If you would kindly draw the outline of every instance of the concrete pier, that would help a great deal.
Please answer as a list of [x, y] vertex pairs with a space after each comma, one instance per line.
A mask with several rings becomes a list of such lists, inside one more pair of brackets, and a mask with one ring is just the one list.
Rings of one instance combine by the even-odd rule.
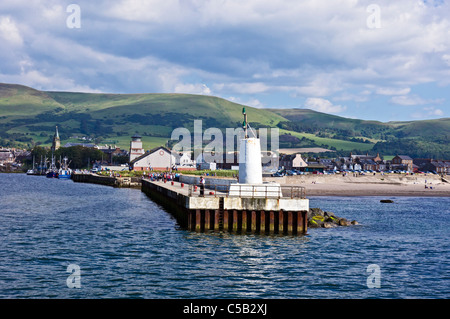
[[133, 177], [115, 177], [103, 176], [91, 173], [73, 173], [71, 177], [74, 182], [99, 184], [116, 187], [133, 188], [139, 188], [141, 185], [141, 178]]
[[269, 191], [261, 191], [262, 185], [258, 185], [258, 190], [253, 197], [247, 187], [245, 196], [233, 196], [226, 185], [216, 185], [212, 188], [206, 189], [204, 197], [200, 197], [200, 189], [195, 185], [176, 182], [152, 181], [145, 178], [142, 182], [142, 191], [154, 200], [166, 208], [177, 220], [181, 227], [193, 231], [201, 232], [212, 231], [226, 231], [236, 233], [302, 235], [307, 233], [307, 212], [309, 208], [309, 201], [306, 197], [304, 188], [296, 186], [282, 187], [280, 193], [279, 189], [276, 195], [271, 195]]

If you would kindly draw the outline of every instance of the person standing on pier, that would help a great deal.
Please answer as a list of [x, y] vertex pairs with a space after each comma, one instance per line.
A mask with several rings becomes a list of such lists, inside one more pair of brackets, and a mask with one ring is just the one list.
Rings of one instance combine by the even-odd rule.
[[200, 196], [203, 197], [204, 197], [205, 181], [203, 177], [204, 176], [200, 177]]

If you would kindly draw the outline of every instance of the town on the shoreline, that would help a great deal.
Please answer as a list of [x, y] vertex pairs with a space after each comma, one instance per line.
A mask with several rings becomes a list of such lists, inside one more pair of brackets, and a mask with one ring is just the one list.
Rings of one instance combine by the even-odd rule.
[[[51, 148], [44, 150], [53, 152], [75, 148], [79, 151], [88, 150], [98, 151], [83, 165], [77, 164], [73, 169], [87, 169], [95, 172], [105, 170], [118, 171], [187, 171], [208, 170], [212, 171], [223, 170], [239, 170], [238, 152], [217, 154], [202, 152], [196, 158], [193, 152], [177, 152], [165, 146], [161, 146], [148, 150], [144, 149], [141, 136], [136, 134], [131, 137], [129, 150], [125, 150], [112, 145], [100, 145], [81, 143], [67, 143], [61, 147], [58, 131], [56, 130]], [[444, 159], [420, 158], [412, 158], [407, 155], [400, 154], [389, 160], [384, 159], [379, 153], [375, 155], [350, 153], [346, 156], [331, 158], [322, 158], [315, 156], [306, 156], [299, 152], [291, 154], [286, 154], [269, 151], [261, 152], [264, 175], [279, 176], [309, 174], [343, 174], [400, 173], [411, 174], [424, 173], [442, 175], [450, 175], [450, 160]], [[0, 172], [24, 172], [32, 166], [47, 165], [49, 158], [35, 158], [33, 150], [0, 147]]]

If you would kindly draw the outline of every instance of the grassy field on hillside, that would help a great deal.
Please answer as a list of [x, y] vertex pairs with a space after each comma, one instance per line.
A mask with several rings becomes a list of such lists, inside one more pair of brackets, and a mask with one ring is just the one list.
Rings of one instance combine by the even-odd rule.
[[349, 141], [318, 137], [313, 134], [309, 133], [302, 133], [284, 130], [280, 128], [280, 134], [290, 134], [301, 139], [303, 137], [313, 140], [318, 146], [324, 145], [328, 145], [330, 147], [334, 147], [338, 150], [350, 151], [355, 149], [363, 151], [368, 151], [373, 148], [373, 144], [353, 142]]
[[[220, 128], [224, 133], [226, 128], [240, 128], [243, 120], [242, 111], [243, 105], [212, 96], [184, 94], [104, 94], [39, 91], [25, 86], [0, 83], [0, 146], [32, 148], [35, 144], [49, 146], [56, 127], [58, 126], [63, 146], [67, 141], [80, 142], [74, 136], [85, 137], [100, 145], [113, 144], [128, 150], [131, 136], [138, 132], [143, 138], [144, 148], [149, 149], [166, 144], [175, 128], [184, 127], [193, 133], [194, 121], [201, 120], [203, 132], [209, 128]], [[254, 129], [280, 127], [280, 135], [286, 134], [282, 147], [319, 147], [324, 146], [341, 151], [379, 152], [387, 154], [413, 154], [417, 157], [450, 157], [450, 118], [445, 119], [386, 123], [346, 118], [305, 109], [261, 109], [245, 106], [249, 122]], [[371, 143], [363, 143], [364, 139]]]

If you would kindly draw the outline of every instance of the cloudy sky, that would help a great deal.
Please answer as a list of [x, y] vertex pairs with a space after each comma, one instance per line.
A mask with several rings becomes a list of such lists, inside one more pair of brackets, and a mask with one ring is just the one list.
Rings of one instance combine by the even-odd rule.
[[23, 84], [43, 90], [120, 93], [186, 93], [212, 95], [259, 108], [306, 108], [347, 117], [385, 121], [441, 118], [450, 116], [450, 0], [372, 0], [368, 1], [348, 0], [124, 0], [109, 1], [2, 0], [0, 4], [0, 82]]

